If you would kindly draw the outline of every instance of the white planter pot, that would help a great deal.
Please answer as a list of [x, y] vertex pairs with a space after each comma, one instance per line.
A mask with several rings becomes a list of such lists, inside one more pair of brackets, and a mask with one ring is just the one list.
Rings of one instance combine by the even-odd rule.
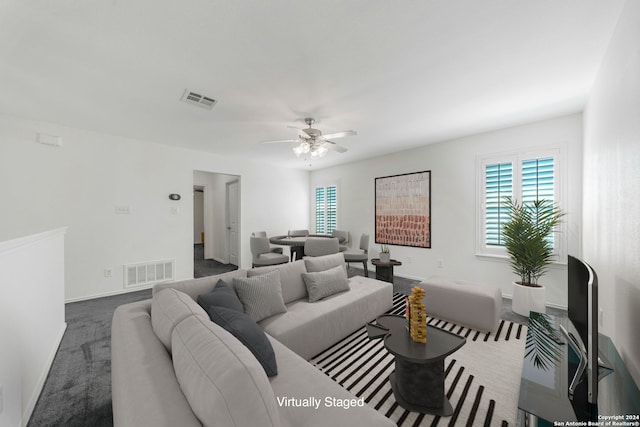
[[545, 286], [535, 287], [524, 286], [514, 282], [514, 285], [512, 301], [512, 311], [523, 316], [529, 317], [531, 311], [546, 313], [546, 290]]
[[389, 263], [390, 261], [390, 253], [381, 253], [383, 252], [379, 253], [379, 258], [381, 262], [385, 263]]

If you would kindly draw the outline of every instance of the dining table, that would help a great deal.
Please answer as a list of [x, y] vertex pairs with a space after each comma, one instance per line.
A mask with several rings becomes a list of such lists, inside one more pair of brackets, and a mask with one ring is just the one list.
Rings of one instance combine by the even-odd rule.
[[304, 256], [304, 246], [307, 238], [312, 237], [331, 238], [335, 236], [324, 234], [310, 234], [306, 236], [290, 236], [288, 235], [274, 236], [269, 239], [270, 243], [275, 244], [273, 245], [289, 246], [291, 254], [291, 262], [300, 259]]

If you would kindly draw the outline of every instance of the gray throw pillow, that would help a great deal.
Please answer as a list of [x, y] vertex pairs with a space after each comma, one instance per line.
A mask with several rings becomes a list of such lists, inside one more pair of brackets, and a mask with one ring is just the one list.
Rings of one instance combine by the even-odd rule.
[[263, 330], [245, 313], [219, 306], [210, 306], [206, 309], [212, 321], [219, 325], [232, 334], [250, 350], [263, 367], [267, 376], [272, 377], [278, 374], [275, 354], [271, 344]]
[[249, 278], [234, 278], [233, 283], [239, 298], [244, 308], [244, 312], [256, 322], [258, 322], [273, 315], [286, 312], [287, 310], [283, 300], [280, 279], [280, 274], [277, 269], [271, 272]]
[[198, 304], [207, 311], [211, 305], [212, 306], [223, 307], [241, 312], [244, 312], [243, 306], [236, 293], [232, 287], [222, 280], [218, 280], [217, 284], [212, 291], [206, 294], [198, 295], [197, 300]]
[[339, 251], [339, 253], [316, 257], [304, 257], [304, 260], [307, 272], [319, 272], [323, 271], [328, 270], [337, 266], [343, 266], [346, 275], [347, 270], [345, 269], [347, 268], [343, 253]]
[[347, 276], [342, 266], [338, 266], [327, 270], [319, 272], [305, 273], [302, 274], [309, 296], [309, 302], [314, 302], [340, 292], [347, 291], [350, 289]]

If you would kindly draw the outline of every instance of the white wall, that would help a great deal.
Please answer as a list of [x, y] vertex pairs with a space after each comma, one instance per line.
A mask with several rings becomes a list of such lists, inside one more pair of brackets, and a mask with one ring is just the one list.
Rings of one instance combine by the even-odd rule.
[[[311, 172], [311, 186], [329, 183], [338, 183], [340, 214], [338, 228], [350, 231], [354, 242], [358, 242], [361, 233], [366, 232], [371, 236], [370, 251], [372, 258], [379, 252], [379, 245], [374, 244], [374, 178], [403, 173], [431, 170], [431, 192], [432, 249], [391, 246], [392, 257], [404, 263], [394, 270], [398, 275], [413, 278], [424, 279], [432, 275], [442, 275], [499, 285], [505, 295], [512, 295], [512, 281], [516, 279], [505, 260], [481, 258], [475, 255], [477, 182], [476, 177], [476, 163], [478, 156], [513, 150], [559, 145], [565, 148], [564, 170], [566, 178], [564, 191], [568, 196], [565, 208], [567, 212], [567, 231], [562, 237], [569, 246], [570, 254], [579, 249], [581, 205], [582, 116], [578, 114], [430, 145], [390, 155]], [[542, 280], [547, 286], [547, 300], [551, 305], [566, 306], [566, 265], [554, 265]], [[438, 259], [443, 260], [443, 268], [437, 268]]]
[[0, 384], [2, 388], [4, 410], [0, 415], [0, 425], [15, 427], [28, 422], [44, 384], [50, 367], [66, 327], [64, 304], [64, 273], [65, 229], [58, 229], [34, 235], [0, 242], [0, 348]]
[[637, 384], [640, 384], [640, 335], [637, 330], [640, 323], [640, 41], [640, 1], [628, 1], [624, 9], [598, 74], [585, 111], [584, 178], [584, 246], [583, 251], [585, 259], [597, 272], [599, 279], [599, 305], [604, 312], [602, 332], [611, 337]]
[[[176, 259], [176, 278], [183, 279], [193, 277], [193, 170], [199, 170], [242, 176], [241, 249], [242, 268], [251, 265], [249, 238], [251, 230], [268, 228], [283, 233], [303, 217], [306, 225], [309, 214], [308, 171], [284, 169], [216, 155], [29, 120], [0, 115], [0, 192], [3, 196], [0, 241], [68, 225], [66, 253], [66, 280], [65, 299], [71, 300], [123, 292], [123, 264], [168, 259]], [[62, 136], [63, 147], [46, 146], [35, 142], [39, 132]], [[130, 206], [131, 215], [115, 214], [115, 206]], [[177, 202], [168, 199], [170, 193], [182, 194], [182, 199]], [[104, 268], [112, 269], [113, 277], [104, 277]], [[180, 208], [178, 216], [170, 213], [173, 206]]]

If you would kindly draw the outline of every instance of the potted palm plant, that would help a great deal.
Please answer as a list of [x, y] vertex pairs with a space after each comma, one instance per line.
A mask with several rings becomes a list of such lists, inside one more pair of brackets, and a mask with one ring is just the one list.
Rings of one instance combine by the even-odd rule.
[[564, 214], [551, 200], [536, 200], [530, 203], [520, 203], [507, 196], [503, 205], [507, 208], [509, 219], [503, 226], [502, 232], [505, 248], [509, 256], [512, 271], [519, 276], [520, 280], [514, 283], [512, 306], [514, 312], [528, 317], [530, 311], [546, 313], [546, 289], [537, 282], [547, 270], [554, 257], [552, 234], [560, 223]]

